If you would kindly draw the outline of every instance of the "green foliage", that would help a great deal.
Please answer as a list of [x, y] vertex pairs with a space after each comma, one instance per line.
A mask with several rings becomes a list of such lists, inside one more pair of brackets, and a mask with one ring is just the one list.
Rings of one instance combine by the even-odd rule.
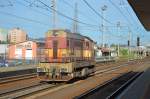
[[118, 45], [114, 44], [111, 44], [111, 47], [116, 47]]
[[126, 49], [121, 49], [120, 51], [122, 56], [127, 56], [128, 54], [128, 50]]
[[136, 53], [132, 52], [130, 52], [129, 54], [128, 49], [120, 49], [120, 54], [119, 58], [124, 59], [133, 59], [136, 55]]

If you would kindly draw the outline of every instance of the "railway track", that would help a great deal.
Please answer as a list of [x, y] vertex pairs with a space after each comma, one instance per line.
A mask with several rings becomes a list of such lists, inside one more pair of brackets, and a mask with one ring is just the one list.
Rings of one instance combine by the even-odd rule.
[[[25, 97], [23, 96], [31, 95], [35, 93], [38, 93], [42, 91], [45, 91], [58, 86], [61, 86], [61, 84], [57, 85], [47, 84], [40, 83], [38, 84], [33, 85], [26, 87], [28, 86], [24, 87], [15, 89], [2, 92], [1, 94], [0, 92], [0, 99], [4, 99], [15, 98]], [[129, 65], [127, 64], [121, 64], [121, 65], [113, 67], [110, 67], [106, 69], [107, 68], [100, 70], [98, 69], [95, 74], [102, 74], [110, 72], [116, 70], [120, 68]], [[26, 78], [27, 74], [26, 76], [21, 75], [23, 76], [18, 77], [14, 77], [13, 79], [10, 78], [9, 80], [9, 78], [3, 81], [6, 82], [8, 82], [6, 83], [18, 80], [24, 79], [28, 79], [28, 77]], [[33, 76], [35, 75], [30, 75]]]
[[[0, 84], [9, 83], [21, 80], [29, 79], [37, 77], [37, 74], [35, 73], [31, 73], [33, 74], [27, 74], [15, 76], [8, 77], [0, 78]], [[107, 63], [103, 66], [106, 68], [102, 68], [98, 69], [98, 70], [102, 70], [112, 67], [110, 66], [105, 66]], [[118, 65], [117, 63], [116, 65]], [[125, 62], [125, 64], [126, 64], [126, 63]], [[120, 64], [120, 66], [121, 66], [121, 65]], [[97, 71], [97, 70], [96, 70], [96, 71]]]
[[130, 64], [134, 62], [125, 62], [127, 63], [119, 64], [116, 66], [111, 67], [110, 65], [109, 67], [102, 69], [101, 68], [96, 70], [95, 69], [95, 74], [100, 74], [105, 72], [114, 70], [122, 67], [130, 65]]
[[[119, 69], [121, 69], [119, 68], [123, 66], [117, 66], [114, 68], [115, 67], [111, 67], [111, 68], [99, 71], [100, 72], [96, 74], [98, 75], [104, 75], [108, 73], [110, 73]], [[63, 89], [67, 87], [71, 87], [72, 85], [79, 84], [77, 83], [73, 84], [71, 84], [66, 86], [65, 84], [66, 87], [61, 86], [63, 87]], [[35, 97], [34, 96], [33, 94], [33, 97], [31, 96], [33, 98], [35, 98], [36, 96], [35, 94]], [[82, 82], [81, 80], [80, 84]], [[46, 92], [47, 94], [49, 93], [47, 92]], [[53, 92], [52, 90], [51, 92]], [[30, 99], [30, 95], [29, 97]], [[125, 66], [126, 66], [126, 65], [125, 64]], [[28, 99], [28, 96], [27, 98]]]
[[129, 72], [127, 73], [122, 75], [116, 78], [112, 79], [108, 81], [103, 84], [99, 85], [93, 89], [90, 90], [78, 96], [74, 97], [74, 99], [100, 99], [98, 98], [103, 99], [115, 99], [115, 97], [116, 97], [126, 88], [137, 78], [143, 73], [141, 72]]
[[[57, 85], [50, 84], [46, 83], [40, 83], [38, 84], [37, 84], [25, 87], [15, 89], [2, 92], [1, 94], [0, 92], [0, 99], [5, 99], [14, 98], [18, 98], [22, 97], [36, 93], [40, 92], [41, 91], [45, 91], [46, 89], [50, 89], [56, 87], [57, 86], [61, 86], [61, 84]], [[120, 67], [122, 66], [118, 66], [116, 67], [111, 67], [110, 69], [110, 67], [106, 69], [100, 70], [99, 71], [97, 74], [101, 74], [113, 71], [114, 70], [119, 68]]]
[[0, 78], [0, 84], [8, 83], [17, 81], [22, 80], [33, 78], [34, 78], [38, 75], [35, 73], [31, 73], [33, 74], [27, 74], [15, 76], [8, 77], [2, 78]]
[[32, 85], [27, 87], [16, 89], [9, 91], [1, 93], [0, 94], [0, 99], [13, 99], [20, 98], [26, 96], [30, 94], [34, 94], [34, 93], [42, 91], [47, 89], [47, 90], [57, 86], [59, 85], [48, 84], [46, 83], [38, 83], [40, 84]]

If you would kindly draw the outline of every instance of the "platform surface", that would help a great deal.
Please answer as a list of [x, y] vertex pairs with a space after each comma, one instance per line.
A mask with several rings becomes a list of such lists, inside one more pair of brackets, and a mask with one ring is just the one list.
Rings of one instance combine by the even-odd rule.
[[0, 67], [0, 72], [5, 72], [16, 71], [20, 70], [33, 69], [37, 67], [34, 65], [25, 65], [23, 66], [19, 66], [5, 67]]
[[126, 89], [124, 90], [126, 91], [122, 91], [124, 92], [120, 94], [116, 99], [150, 99], [150, 68], [149, 68], [138, 78]]

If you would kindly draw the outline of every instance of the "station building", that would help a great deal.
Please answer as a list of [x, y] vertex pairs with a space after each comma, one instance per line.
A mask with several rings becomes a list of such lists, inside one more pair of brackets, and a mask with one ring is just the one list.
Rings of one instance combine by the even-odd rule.
[[38, 60], [39, 55], [37, 54], [40, 52], [38, 52], [41, 47], [45, 47], [44, 46], [43, 42], [30, 41], [26, 41], [24, 42], [23, 42], [15, 44], [9, 45], [8, 50], [8, 59], [11, 60]]
[[0, 44], [0, 62], [6, 59], [8, 55], [8, 44]]

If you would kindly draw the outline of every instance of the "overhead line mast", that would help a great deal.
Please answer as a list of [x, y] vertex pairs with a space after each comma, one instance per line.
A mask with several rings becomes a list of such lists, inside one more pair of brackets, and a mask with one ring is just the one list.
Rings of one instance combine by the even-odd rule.
[[[105, 47], [105, 41], [104, 43], [105, 39], [104, 41], [105, 37], [104, 35], [105, 33], [105, 29], [104, 20], [103, 18], [102, 21], [102, 47]], [[102, 8], [101, 6], [102, 13], [102, 17], [104, 18], [104, 11], [106, 11], [107, 7], [105, 4]]]
[[54, 11], [61, 16], [62, 16], [67, 19], [69, 20], [73, 20], [81, 24], [87, 25], [87, 26], [100, 27], [97, 25], [86, 23], [82, 21], [78, 20], [74, 20], [74, 18], [70, 17], [63, 13], [59, 11], [52, 8], [40, 0], [37, 0], [38, 2], [42, 4], [49, 9], [53, 10]]
[[56, 0], [52, 0], [51, 3], [51, 8], [55, 10], [52, 10], [52, 17], [53, 25], [53, 29], [56, 29], [56, 24], [57, 26], [56, 21], [56, 10], [55, 12], [56, 8]]
[[78, 29], [78, 25], [77, 21], [74, 20], [78, 20], [78, 5], [76, 1], [75, 6], [74, 14], [73, 27], [73, 33], [78, 33], [79, 32]]

